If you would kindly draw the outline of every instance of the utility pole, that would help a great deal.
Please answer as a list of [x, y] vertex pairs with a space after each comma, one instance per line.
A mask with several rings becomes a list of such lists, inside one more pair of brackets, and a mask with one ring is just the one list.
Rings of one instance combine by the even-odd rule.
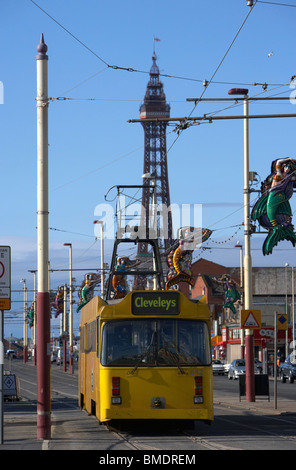
[[51, 364], [50, 359], [51, 350], [50, 345], [50, 300], [48, 276], [48, 102], [48, 64], [47, 47], [42, 33], [37, 50], [38, 54], [36, 58], [37, 66], [37, 181], [37, 243], [38, 281], [37, 304], [37, 439], [51, 439], [51, 412], [50, 381], [50, 368]]
[[72, 276], [72, 244], [70, 243], [64, 243], [64, 246], [69, 246], [69, 280], [70, 284], [69, 285], [69, 302], [70, 306], [69, 311], [69, 373], [72, 374], [73, 372], [73, 297]]
[[66, 372], [67, 366], [67, 347], [68, 331], [67, 310], [67, 286], [68, 285], [64, 284], [64, 293], [63, 314], [63, 335], [62, 333], [63, 341], [62, 339], [63, 347], [63, 368], [64, 372]]
[[36, 333], [36, 276], [37, 270], [29, 270], [29, 272], [34, 274], [34, 303], [33, 301], [34, 307], [34, 314], [33, 333], [33, 362], [35, 366], [37, 365], [36, 356]]
[[28, 332], [27, 313], [28, 309], [27, 308], [27, 290], [26, 279], [22, 279], [21, 282], [23, 282], [24, 286], [23, 285], [24, 295], [24, 316], [23, 335], [23, 363], [26, 363], [28, 358]]

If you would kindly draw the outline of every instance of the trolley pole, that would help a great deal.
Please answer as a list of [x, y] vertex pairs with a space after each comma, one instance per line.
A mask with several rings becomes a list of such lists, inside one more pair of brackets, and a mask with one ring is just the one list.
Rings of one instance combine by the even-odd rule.
[[37, 50], [38, 54], [36, 58], [37, 66], [37, 181], [37, 254], [38, 276], [37, 307], [37, 439], [51, 439], [51, 412], [50, 381], [50, 356], [51, 352], [50, 343], [50, 301], [48, 275], [48, 64], [47, 47], [42, 33]]

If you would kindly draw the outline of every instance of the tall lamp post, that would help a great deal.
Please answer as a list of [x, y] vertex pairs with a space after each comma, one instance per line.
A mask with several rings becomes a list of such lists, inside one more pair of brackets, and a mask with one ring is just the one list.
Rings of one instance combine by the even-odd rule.
[[69, 301], [70, 305], [69, 312], [69, 373], [72, 374], [73, 372], [73, 298], [72, 277], [72, 244], [70, 243], [64, 243], [64, 246], [68, 246], [69, 248]]
[[[251, 246], [251, 234], [250, 211], [250, 199], [249, 176], [249, 104], [248, 89], [233, 88], [227, 93], [230, 95], [244, 95], [244, 229], [244, 243], [245, 247], [244, 260], [244, 308], [247, 310], [252, 309], [252, 269]], [[253, 330], [246, 328], [245, 341], [246, 381], [246, 401], [251, 402], [255, 402], [255, 387], [254, 364], [254, 347]]]
[[[240, 286], [243, 291], [244, 284], [243, 279], [243, 247], [238, 241], [236, 245], [235, 244], [235, 248], [240, 248]], [[241, 329], [241, 357], [243, 360], [245, 356], [244, 345], [244, 329]], [[241, 308], [244, 309], [244, 294], [242, 291], [242, 301]]]
[[50, 300], [48, 276], [48, 258], [49, 254], [48, 239], [48, 105], [49, 101], [48, 96], [48, 64], [47, 47], [42, 33], [37, 50], [38, 54], [36, 58], [37, 66], [37, 96], [36, 100], [37, 112], [37, 263], [38, 281], [37, 304], [37, 439], [51, 439], [51, 401], [50, 368], [51, 364], [50, 331]]
[[101, 226], [101, 296], [103, 300], [104, 294], [104, 222], [101, 220], [96, 220], [92, 223], [96, 224], [100, 224]]
[[34, 274], [34, 299], [33, 303], [34, 307], [34, 311], [33, 330], [33, 363], [36, 367], [37, 362], [36, 359], [36, 339], [37, 341], [36, 334], [36, 276], [37, 270], [29, 270], [29, 272]]

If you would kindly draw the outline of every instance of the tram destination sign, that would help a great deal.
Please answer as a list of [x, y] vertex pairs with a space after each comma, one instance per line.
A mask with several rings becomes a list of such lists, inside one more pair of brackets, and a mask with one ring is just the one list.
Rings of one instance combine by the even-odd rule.
[[178, 315], [180, 312], [180, 297], [178, 292], [150, 292], [136, 292], [132, 294], [131, 302], [132, 306], [132, 313], [135, 315]]

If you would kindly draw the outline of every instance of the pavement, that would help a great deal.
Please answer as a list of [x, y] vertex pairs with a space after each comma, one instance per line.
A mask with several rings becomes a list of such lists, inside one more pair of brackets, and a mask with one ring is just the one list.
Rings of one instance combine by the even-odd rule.
[[[91, 450], [126, 450], [126, 445], [114, 433], [110, 433], [105, 426], [101, 426], [93, 416], [88, 416], [85, 412], [74, 406], [52, 409], [51, 430], [51, 439], [37, 440], [37, 426], [36, 403], [26, 400], [4, 403], [4, 411], [3, 442], [0, 446], [0, 450]], [[257, 397], [254, 402], [246, 401], [246, 397], [235, 397], [214, 393], [214, 405], [220, 405], [245, 412], [266, 415], [283, 415], [296, 414], [296, 401], [292, 400], [277, 398], [276, 404], [272, 397], [269, 402], [268, 397]]]

